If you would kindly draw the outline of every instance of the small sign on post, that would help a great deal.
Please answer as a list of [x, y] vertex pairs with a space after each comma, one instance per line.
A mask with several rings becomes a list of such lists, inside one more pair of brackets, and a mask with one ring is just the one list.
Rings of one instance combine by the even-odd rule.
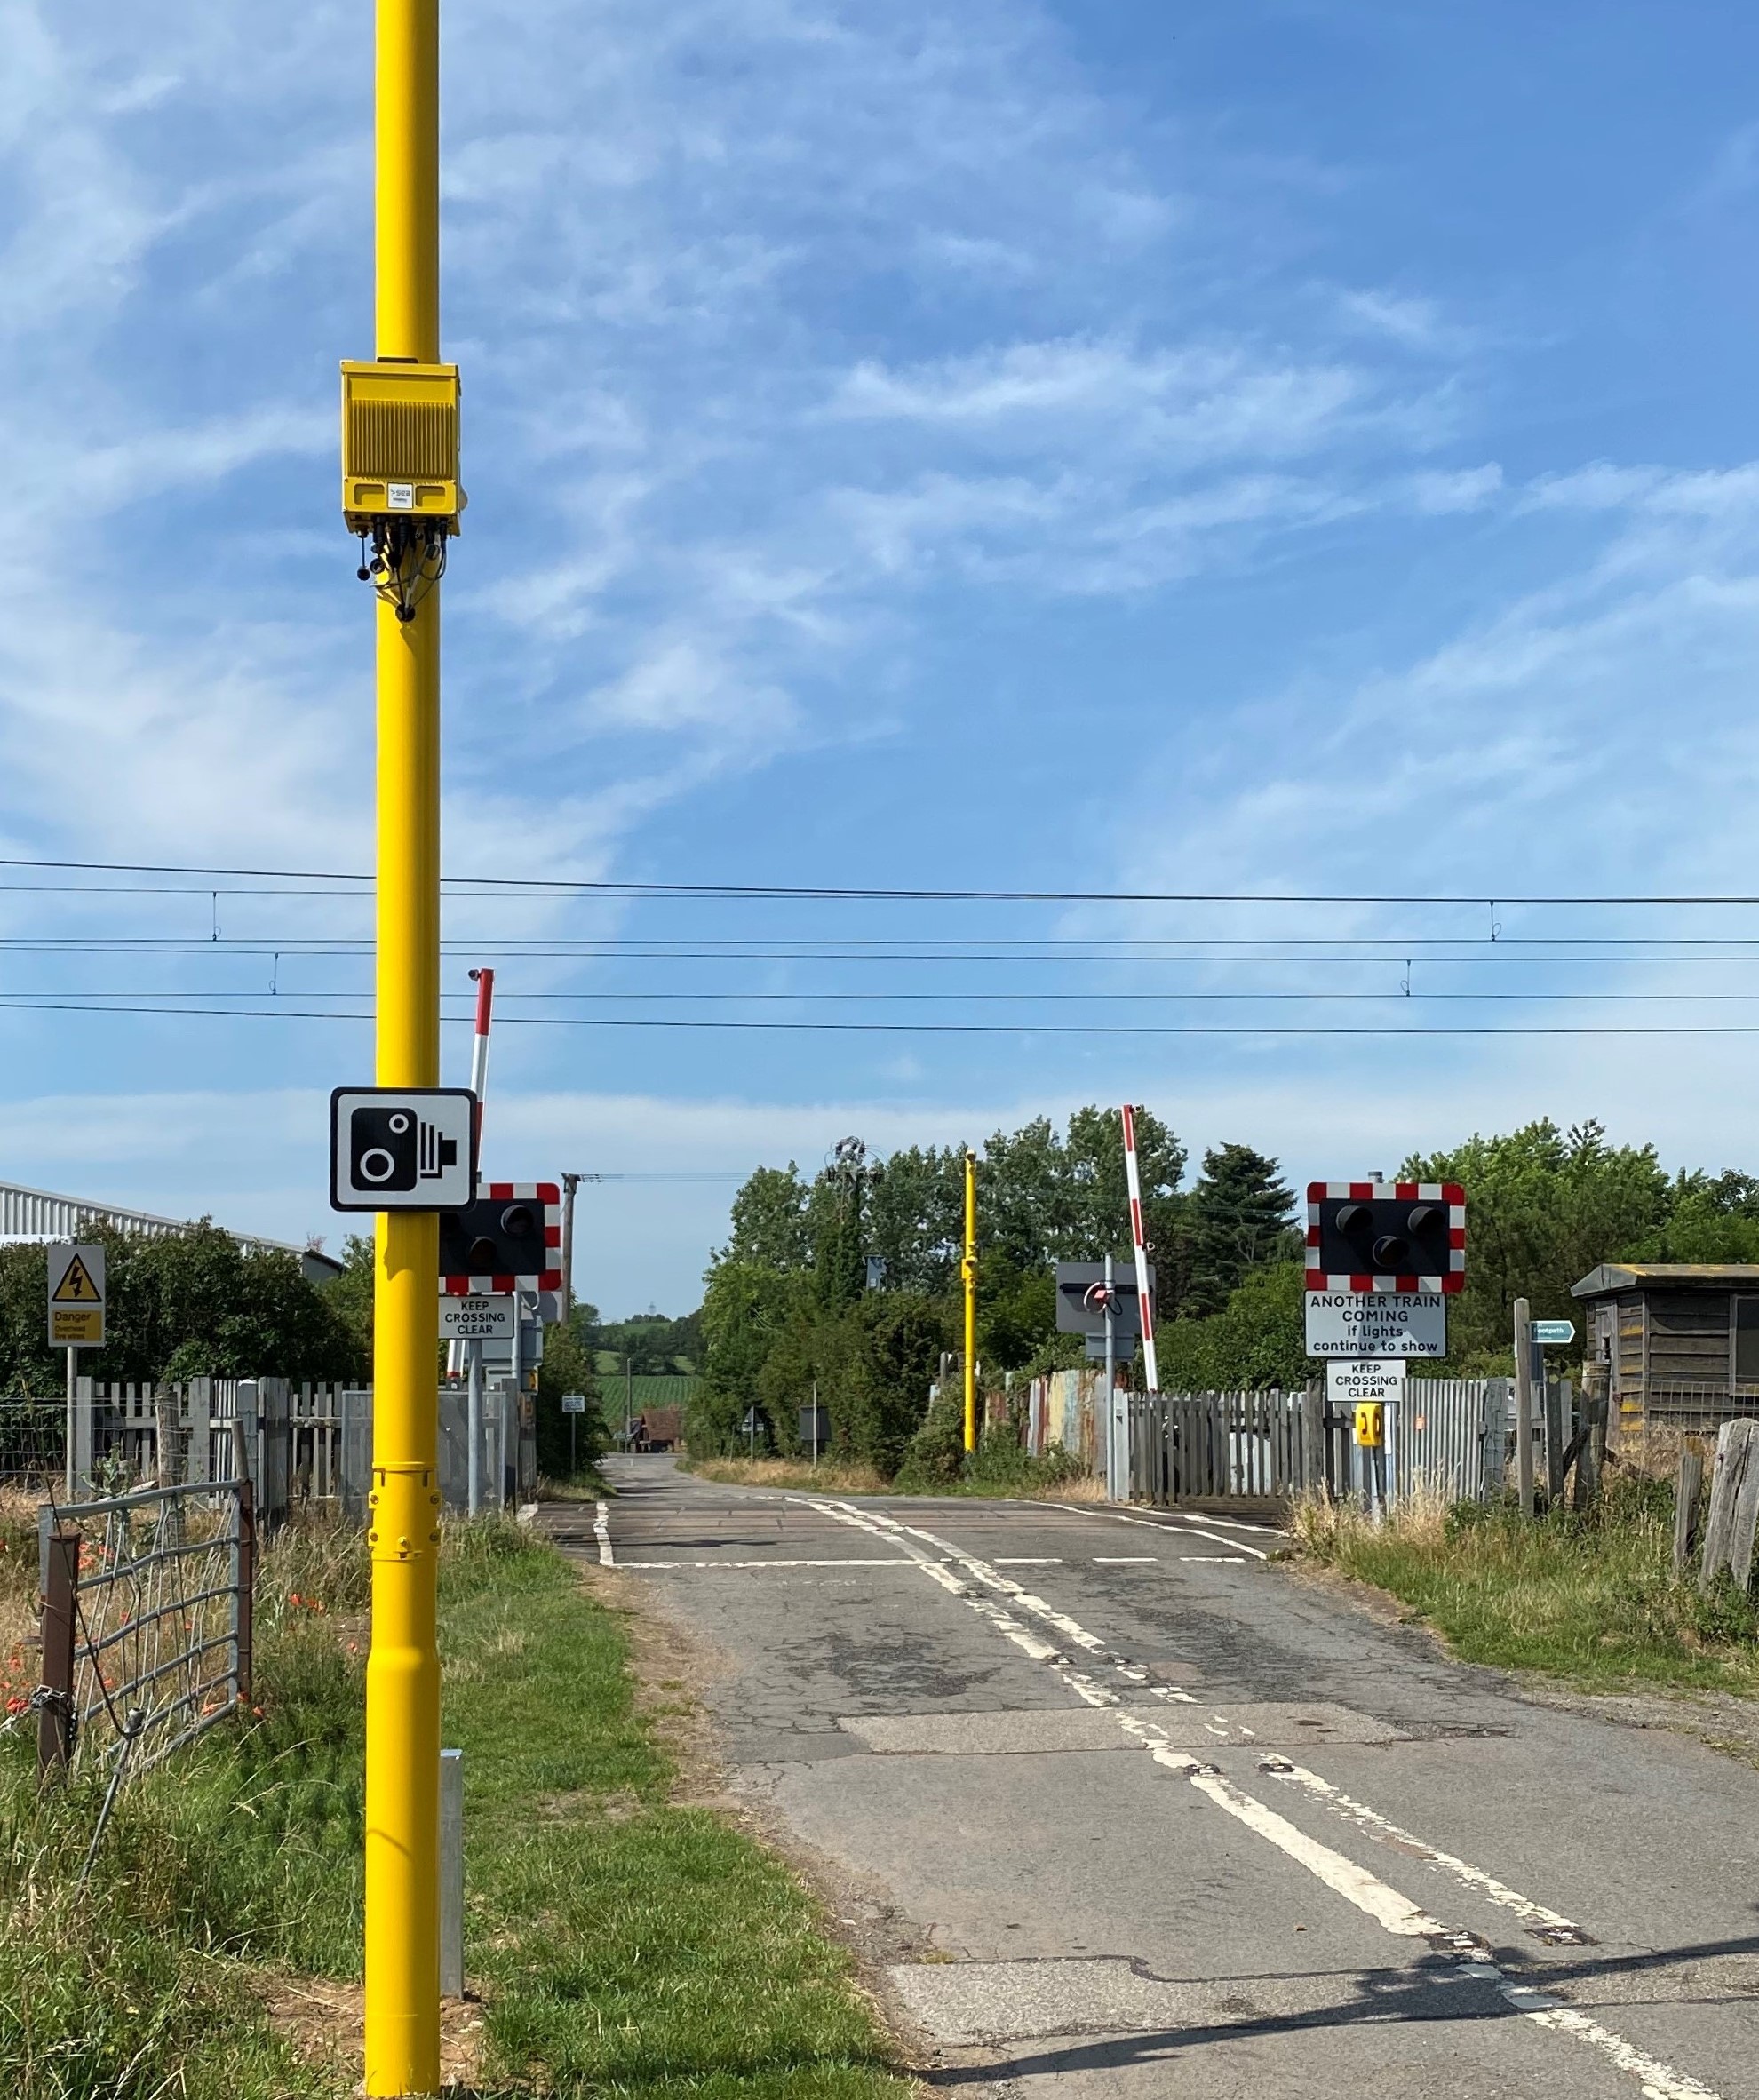
[[1441, 1358], [1446, 1355], [1446, 1299], [1439, 1291], [1399, 1293], [1309, 1291], [1306, 1294], [1306, 1352], [1309, 1356], [1367, 1360], [1395, 1358]]
[[513, 1338], [515, 1319], [514, 1300], [511, 1295], [474, 1294], [467, 1297], [442, 1297], [439, 1301], [439, 1333], [442, 1340], [503, 1340]]
[[76, 1352], [82, 1347], [101, 1347], [106, 1340], [107, 1278], [105, 1252], [100, 1245], [59, 1245], [47, 1248], [47, 1332], [50, 1344], [66, 1350], [64, 1492], [68, 1503], [74, 1501], [90, 1460], [89, 1415], [86, 1421], [85, 1450], [82, 1453]]
[[47, 1333], [51, 1346], [70, 1348], [102, 1346], [105, 1340], [106, 1280], [105, 1251], [100, 1245], [52, 1245], [47, 1249]]
[[577, 1419], [585, 1412], [585, 1396], [579, 1394], [566, 1394], [561, 1396], [561, 1405], [562, 1412], [569, 1420], [570, 1476], [577, 1470]]
[[1537, 1347], [1564, 1346], [1574, 1340], [1576, 1332], [1574, 1322], [1567, 1320], [1534, 1320], [1530, 1323], [1532, 1341]]

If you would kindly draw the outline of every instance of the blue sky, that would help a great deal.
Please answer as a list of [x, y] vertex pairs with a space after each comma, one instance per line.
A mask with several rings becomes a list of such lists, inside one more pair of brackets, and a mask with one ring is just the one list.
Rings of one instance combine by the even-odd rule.
[[[1154, 891], [1605, 894], [1751, 891], [1759, 629], [1759, 414], [1753, 399], [1759, 24], [1735, 6], [1193, 4], [681, 0], [670, 6], [446, 0], [445, 347], [464, 369], [470, 513], [446, 589], [448, 871], [638, 881]], [[335, 362], [370, 352], [370, 6], [0, 2], [1, 855], [26, 858], [348, 871], [370, 863], [370, 616], [336, 511]], [[1150, 1102], [1193, 1143], [1256, 1141], [1301, 1177], [1351, 1172], [1543, 1112], [1659, 1142], [1668, 1165], [1759, 1165], [1749, 1039], [1738, 1036], [1271, 1037], [1256, 1025], [1742, 1026], [1759, 971], [1726, 951], [1592, 950], [1588, 939], [1746, 934], [1752, 911], [1503, 906], [1493, 954], [1487, 908], [895, 904], [710, 899], [538, 903], [456, 899], [446, 978], [461, 1016], [473, 959], [501, 972], [487, 1157], [497, 1173], [745, 1171], [761, 1159], [816, 1165], [837, 1137], [948, 1141], [1090, 1100]], [[0, 1013], [0, 1176], [282, 1234], [338, 1233], [322, 1199], [323, 1095], [370, 1070], [359, 1022], [27, 1010]], [[358, 898], [0, 869], [0, 998], [362, 1011], [368, 914]], [[612, 1312], [690, 1301], [732, 1182], [598, 1189], [581, 1213], [579, 1288]], [[1035, 1032], [965, 1035], [510, 1025], [515, 1017], [1038, 1022]], [[1125, 939], [1382, 943], [1111, 959], [1091, 943]], [[1055, 1035], [1086, 1022], [1233, 1028], [1222, 1035]], [[976, 943], [983, 959], [920, 961], [925, 941]], [[447, 1078], [465, 1077], [467, 1024], [451, 1020]], [[15, 886], [112, 881], [107, 895]]]

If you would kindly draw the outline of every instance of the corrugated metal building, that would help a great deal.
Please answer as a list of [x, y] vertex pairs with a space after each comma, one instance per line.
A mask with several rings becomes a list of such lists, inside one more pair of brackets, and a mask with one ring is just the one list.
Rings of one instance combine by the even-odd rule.
[[1587, 1360], [1609, 1367], [1610, 1425], [1615, 1443], [1642, 1438], [1648, 1425], [1695, 1432], [1737, 1415], [1759, 1415], [1759, 1264], [1676, 1264], [1604, 1263], [1572, 1287], [1587, 1313]]
[[[0, 1182], [0, 1242], [72, 1241], [93, 1223], [105, 1223], [124, 1232], [154, 1238], [185, 1229], [187, 1222], [90, 1199], [83, 1199], [7, 1182]], [[316, 1250], [235, 1231], [230, 1235], [244, 1249], [291, 1253], [298, 1257], [307, 1279], [320, 1284], [341, 1274], [341, 1262]]]

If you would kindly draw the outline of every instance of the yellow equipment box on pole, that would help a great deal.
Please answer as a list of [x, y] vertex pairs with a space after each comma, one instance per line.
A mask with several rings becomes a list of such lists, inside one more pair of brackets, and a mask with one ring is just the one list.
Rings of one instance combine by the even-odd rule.
[[1361, 1448], [1380, 1448], [1384, 1442], [1384, 1409], [1382, 1402], [1359, 1403], [1354, 1409], [1354, 1432], [1356, 1444]]
[[365, 537], [379, 521], [411, 516], [439, 521], [449, 533], [456, 533], [464, 500], [458, 487], [459, 432], [459, 381], [456, 365], [344, 362], [342, 372], [342, 507], [349, 530]]

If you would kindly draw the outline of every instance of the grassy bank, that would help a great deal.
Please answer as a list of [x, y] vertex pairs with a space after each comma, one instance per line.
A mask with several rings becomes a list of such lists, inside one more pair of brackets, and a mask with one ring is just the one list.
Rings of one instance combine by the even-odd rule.
[[[467, 1969], [485, 1999], [478, 2087], [483, 2093], [613, 2093], [668, 2100], [873, 2100], [907, 2089], [887, 2071], [885, 2043], [807, 1897], [779, 1863], [710, 1813], [670, 1805], [671, 1768], [636, 1707], [622, 1621], [593, 1602], [559, 1555], [512, 1525], [489, 1523], [449, 1531], [441, 1570], [446, 1738], [467, 1754]], [[367, 1570], [357, 1534], [289, 1533], [269, 1551], [259, 1604], [259, 1714], [223, 1729], [125, 1794], [87, 1892], [73, 1887], [97, 1810], [95, 1777], [39, 1799], [25, 1729], [0, 1739], [0, 2073], [31, 2100], [331, 2100], [357, 2077], [349, 2018], [359, 1967], [362, 1723]], [[333, 2007], [334, 2056], [307, 2016], [297, 2042], [274, 2009], [293, 2001]]]
[[1546, 1672], [1594, 1689], [1691, 1687], [1751, 1696], [1759, 1692], [1759, 1625], [1752, 1604], [1723, 1578], [1707, 1597], [1671, 1574], [1672, 1495], [1666, 1483], [1628, 1482], [1616, 1486], [1592, 1514], [1556, 1512], [1534, 1523], [1521, 1520], [1511, 1508], [1437, 1505], [1405, 1511], [1377, 1529], [1354, 1509], [1319, 1502], [1299, 1506], [1293, 1522], [1299, 1549], [1313, 1559], [1389, 1592], [1413, 1609], [1467, 1661]]
[[816, 1468], [806, 1460], [714, 1458], [697, 1460], [680, 1458], [680, 1468], [702, 1478], [723, 1484], [832, 1494], [942, 1496], [1038, 1499], [1103, 1499], [1103, 1485], [1077, 1464], [1060, 1458], [1033, 1459], [1021, 1454], [1018, 1465], [980, 1464], [949, 1479], [904, 1472], [893, 1480], [869, 1466], [822, 1460]]
[[1016, 1429], [1005, 1424], [987, 1428], [975, 1452], [964, 1451], [962, 1409], [956, 1396], [935, 1403], [903, 1451], [895, 1476], [870, 1465], [823, 1456], [816, 1467], [806, 1458], [750, 1460], [735, 1456], [680, 1460], [701, 1477], [733, 1484], [840, 1493], [921, 1495], [1006, 1499], [1102, 1499], [1102, 1489], [1079, 1459], [1057, 1445], [1042, 1454], [1030, 1455], [1021, 1448]]

